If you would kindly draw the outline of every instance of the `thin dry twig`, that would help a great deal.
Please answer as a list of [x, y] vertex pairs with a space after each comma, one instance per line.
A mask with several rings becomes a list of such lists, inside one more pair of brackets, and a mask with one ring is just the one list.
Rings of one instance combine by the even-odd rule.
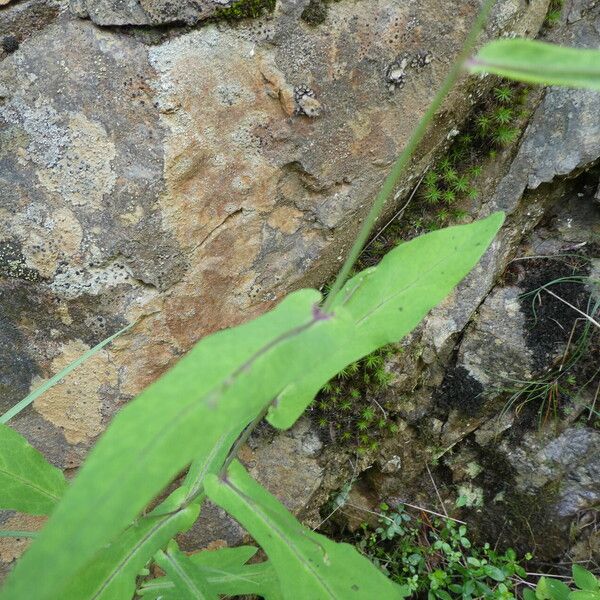
[[407, 201], [398, 212], [397, 211], [394, 215], [379, 231], [369, 242], [363, 249], [360, 256], [380, 237], [391, 224], [391, 223], [402, 215], [411, 202], [416, 193], [420, 186], [425, 176], [424, 173], [418, 182]]
[[437, 497], [446, 518], [449, 518], [448, 515], [445, 505], [442, 499], [435, 481], [431, 472], [429, 468], [428, 464], [426, 464], [426, 468], [434, 488]]
[[600, 329], [600, 323], [592, 317], [586, 313], [582, 311], [558, 295], [556, 294], [546, 287], [541, 288], [552, 296], [565, 304], [575, 311], [580, 314], [594, 325]]

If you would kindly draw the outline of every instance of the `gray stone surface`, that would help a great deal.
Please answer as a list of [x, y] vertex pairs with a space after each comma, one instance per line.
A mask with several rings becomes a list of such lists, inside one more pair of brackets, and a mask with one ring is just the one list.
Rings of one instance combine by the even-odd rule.
[[180, 0], [176, 1], [166, 0], [70, 0], [70, 7], [74, 14], [91, 19], [94, 23], [104, 26], [143, 25], [160, 25], [176, 23], [194, 24], [212, 16], [221, 8], [227, 8], [233, 4], [234, 0]]
[[566, 428], [556, 439], [551, 435], [539, 433], [528, 435], [517, 448], [505, 444], [505, 450], [510, 463], [517, 471], [516, 482], [519, 489], [528, 493], [534, 493], [550, 482], [559, 482], [559, 489], [556, 504], [557, 514], [561, 517], [573, 517], [580, 511], [596, 506], [600, 500], [600, 432], [591, 428]]

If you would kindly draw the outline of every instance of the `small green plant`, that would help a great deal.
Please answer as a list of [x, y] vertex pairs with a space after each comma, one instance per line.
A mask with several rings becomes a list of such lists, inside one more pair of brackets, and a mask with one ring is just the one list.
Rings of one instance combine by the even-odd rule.
[[496, 129], [493, 137], [495, 142], [500, 146], [506, 146], [510, 145], [516, 141], [520, 133], [518, 129], [502, 126]]
[[541, 577], [534, 590], [528, 587], [523, 590], [523, 600], [600, 600], [600, 580], [591, 572], [577, 564], [573, 564], [572, 569], [572, 577], [574, 589], [562, 580], [550, 577]]
[[545, 24], [550, 27], [557, 25], [560, 21], [560, 20], [564, 6], [564, 0], [551, 0], [548, 11], [546, 15]]
[[513, 110], [507, 107], [503, 106], [497, 109], [494, 114], [493, 117], [496, 122], [501, 125], [507, 125], [513, 120], [514, 114]]
[[504, 104], [508, 104], [513, 100], [514, 94], [514, 90], [510, 86], [505, 85], [498, 87], [494, 88], [493, 93], [496, 100]]
[[413, 516], [404, 505], [400, 505], [392, 509], [384, 503], [381, 507], [380, 526], [373, 529], [364, 524], [357, 542], [359, 549], [393, 580], [409, 589], [414, 596], [441, 600], [486, 598], [507, 600], [516, 598], [518, 588], [525, 582], [526, 571], [517, 559], [515, 552], [510, 549], [503, 553], [498, 553], [487, 544], [480, 547], [473, 544], [469, 539], [468, 528], [465, 524], [424, 511], [420, 511], [420, 516]]

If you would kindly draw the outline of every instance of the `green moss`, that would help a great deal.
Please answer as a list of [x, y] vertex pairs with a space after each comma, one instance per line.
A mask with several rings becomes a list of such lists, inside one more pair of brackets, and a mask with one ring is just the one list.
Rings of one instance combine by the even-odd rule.
[[228, 7], [217, 10], [213, 18], [216, 20], [237, 20], [247, 18], [257, 18], [264, 14], [273, 12], [276, 5], [276, 0], [239, 0]]
[[564, 0], [551, 0], [548, 11], [546, 16], [545, 25], [549, 27], [553, 27], [559, 23], [561, 18], [564, 5]]
[[328, 7], [324, 0], [310, 0], [310, 1], [301, 14], [301, 19], [311, 25], [317, 25], [322, 23], [326, 20], [328, 12]]
[[361, 454], [375, 451], [384, 437], [394, 430], [394, 423], [389, 417], [389, 407], [373, 400], [390, 382], [390, 375], [385, 368], [385, 358], [396, 353], [395, 347], [389, 346], [378, 350], [359, 361], [351, 364], [325, 385], [310, 409], [315, 422], [322, 429], [325, 436], [329, 436], [332, 442], [351, 448]]

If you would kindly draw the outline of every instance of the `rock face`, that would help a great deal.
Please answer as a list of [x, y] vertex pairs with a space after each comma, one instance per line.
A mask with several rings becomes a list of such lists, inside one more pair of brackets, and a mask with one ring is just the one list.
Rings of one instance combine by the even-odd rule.
[[247, 3], [230, 0], [180, 0], [176, 2], [169, 0], [70, 0], [70, 8], [73, 13], [81, 17], [88, 17], [96, 24], [104, 26], [145, 25], [163, 25], [175, 23], [195, 24], [199, 22], [218, 15], [220, 11], [228, 9], [232, 12], [244, 10], [245, 4], [249, 6], [250, 10], [259, 13], [262, 7], [274, 7], [274, 1], [251, 0]]
[[[9, 348], [1, 367], [0, 410], [6, 410], [69, 358], [137, 319], [135, 328], [61, 385], [61, 410], [51, 401], [40, 401], [13, 422], [58, 465], [75, 468], [116, 409], [159, 375], [203, 335], [248, 319], [267, 309], [290, 288], [319, 281], [335, 269], [369, 201], [460, 46], [478, 3], [390, 2], [331, 4], [326, 21], [317, 27], [302, 21], [303, 2], [282, 2], [269, 18], [166, 32], [156, 44], [147, 46], [148, 32], [101, 28], [74, 15], [78, 5], [49, 1], [19, 3], [1, 14], [3, 34], [15, 36], [19, 49], [6, 55], [0, 68], [1, 129], [0, 283], [3, 347]], [[539, 0], [520, 7], [512, 1], [502, 3], [493, 21], [492, 33], [537, 31], [547, 2]], [[111, 13], [127, 21], [139, 8], [166, 24], [167, 2], [94, 2], [89, 16]], [[459, 92], [450, 101], [429, 142], [431, 149], [445, 142], [447, 132], [470, 105]], [[28, 15], [36, 25], [31, 31], [22, 27]], [[204, 3], [176, 3], [181, 11]]]
[[[596, 199], [599, 178], [600, 132], [598, 128], [599, 96], [583, 91], [547, 89], [516, 149], [485, 163], [486, 185], [479, 208], [482, 215], [502, 207], [509, 215], [506, 226], [477, 268], [442, 305], [435, 309], [403, 345], [403, 352], [387, 364], [395, 377], [377, 400], [398, 414], [398, 435], [365, 460], [363, 473], [354, 502], [375, 511], [379, 502], [407, 502], [441, 511], [432, 481], [436, 480], [446, 510], [453, 511], [459, 494], [468, 502], [459, 516], [470, 524], [480, 541], [516, 548], [522, 554], [531, 550], [540, 562], [568, 556], [570, 560], [597, 560], [600, 534], [594, 526], [600, 496], [598, 419], [593, 412], [600, 384], [600, 333], [584, 315], [599, 319], [600, 212]], [[589, 5], [583, 17], [562, 31], [556, 41], [588, 47], [598, 47], [600, 8]], [[338, 480], [338, 488], [352, 477], [347, 470]], [[357, 526], [353, 510], [344, 525]], [[332, 470], [323, 477], [336, 481]]]

